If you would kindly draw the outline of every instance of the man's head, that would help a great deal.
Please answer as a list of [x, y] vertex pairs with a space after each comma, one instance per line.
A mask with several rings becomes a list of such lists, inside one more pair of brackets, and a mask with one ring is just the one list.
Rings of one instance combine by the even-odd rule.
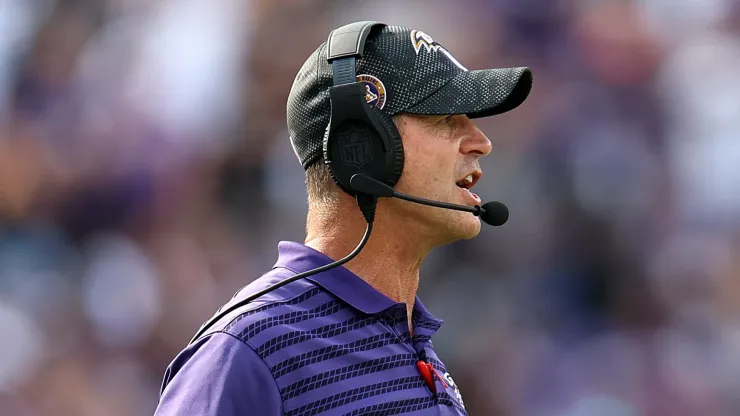
[[[490, 143], [470, 119], [503, 113], [521, 105], [531, 89], [531, 72], [526, 68], [518, 68], [468, 71], [443, 47], [423, 32], [397, 26], [388, 26], [372, 32], [365, 43], [364, 55], [357, 62], [356, 79], [366, 87], [366, 103], [393, 120], [400, 133], [404, 150], [404, 169], [395, 189], [418, 197], [473, 206], [481, 202], [465, 188], [476, 182], [480, 175], [478, 159], [490, 152]], [[330, 119], [331, 109], [329, 90], [333, 84], [332, 67], [327, 61], [326, 44], [322, 44], [308, 59], [297, 75], [288, 100], [288, 125], [295, 154], [306, 170], [310, 211], [334, 214], [351, 205], [358, 211], [353, 198], [346, 194], [334, 183], [322, 157], [324, 134]], [[480, 228], [479, 219], [467, 213], [413, 205], [405, 201], [380, 199], [377, 213], [442, 244], [476, 235]]]

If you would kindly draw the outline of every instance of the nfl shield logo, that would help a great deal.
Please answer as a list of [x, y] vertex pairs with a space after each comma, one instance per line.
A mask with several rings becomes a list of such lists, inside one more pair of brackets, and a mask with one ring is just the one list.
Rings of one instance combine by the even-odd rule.
[[369, 132], [363, 129], [351, 128], [350, 130], [339, 134], [339, 139], [341, 146], [342, 161], [346, 164], [360, 169], [364, 164], [370, 162], [373, 158]]

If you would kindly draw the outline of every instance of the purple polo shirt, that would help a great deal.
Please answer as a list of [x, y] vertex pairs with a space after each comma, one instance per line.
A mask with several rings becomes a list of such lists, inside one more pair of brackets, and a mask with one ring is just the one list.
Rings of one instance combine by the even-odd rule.
[[[183, 350], [167, 368], [155, 416], [340, 415], [466, 415], [460, 392], [433, 348], [431, 338], [443, 322], [431, 315], [417, 297], [412, 314], [414, 333], [413, 338], [408, 329], [406, 305], [391, 300], [344, 267], [338, 268], [290, 283], [261, 297], [217, 322], [207, 333]], [[241, 290], [236, 296], [245, 297], [287, 277], [330, 263], [330, 258], [302, 244], [291, 242], [279, 242], [279, 258], [273, 269]]]

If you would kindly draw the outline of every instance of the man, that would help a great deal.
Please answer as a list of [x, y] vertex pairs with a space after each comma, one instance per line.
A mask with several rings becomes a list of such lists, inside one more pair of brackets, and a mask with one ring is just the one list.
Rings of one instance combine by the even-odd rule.
[[[481, 221], [469, 213], [417, 205], [402, 200], [382, 198], [378, 201], [373, 233], [361, 253], [343, 266], [292, 282], [261, 296], [213, 326], [181, 352], [167, 369], [156, 414], [161, 416], [182, 415], [465, 415], [465, 406], [458, 387], [432, 346], [431, 338], [443, 322], [429, 313], [416, 295], [421, 262], [433, 248], [478, 235]], [[478, 159], [491, 152], [491, 143], [470, 118], [499, 114], [521, 105], [530, 91], [532, 79], [528, 68], [468, 71], [445, 49], [424, 32], [396, 26], [388, 26], [369, 34], [362, 57], [357, 62], [357, 80], [366, 86], [366, 103], [391, 118], [400, 131], [405, 163], [395, 190], [419, 197], [469, 206], [481, 204], [477, 196], [468, 191], [481, 177]], [[292, 145], [306, 172], [308, 211], [305, 243], [279, 242], [276, 267], [241, 290], [235, 297], [246, 297], [293, 275], [323, 266], [350, 253], [361, 239], [367, 225], [354, 198], [338, 188], [323, 160], [322, 142], [331, 112], [328, 90], [333, 84], [325, 43], [308, 58], [296, 77], [289, 96], [287, 116]]]

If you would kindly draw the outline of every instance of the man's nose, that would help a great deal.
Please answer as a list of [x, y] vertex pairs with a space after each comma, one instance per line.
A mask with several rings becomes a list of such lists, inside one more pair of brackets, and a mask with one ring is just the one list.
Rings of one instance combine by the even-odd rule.
[[460, 152], [466, 155], [474, 153], [478, 157], [482, 157], [488, 155], [492, 149], [491, 141], [487, 137], [470, 119], [466, 117], [465, 134], [465, 138], [461, 143]]

